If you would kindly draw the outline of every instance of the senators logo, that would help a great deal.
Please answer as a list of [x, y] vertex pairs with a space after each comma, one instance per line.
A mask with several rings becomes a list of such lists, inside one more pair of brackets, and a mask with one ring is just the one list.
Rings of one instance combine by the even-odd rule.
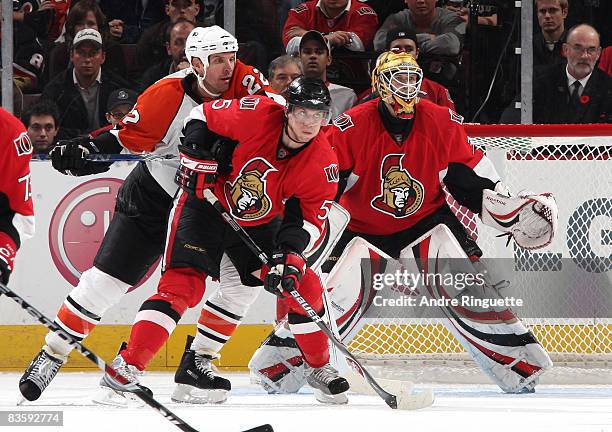
[[22, 132], [13, 142], [15, 146], [18, 156], [20, 156], [32, 154], [33, 150], [32, 144], [26, 132]]
[[419, 181], [411, 177], [407, 169], [403, 168], [401, 163], [404, 155], [400, 154], [389, 154], [384, 159], [381, 168], [381, 194], [373, 199], [371, 202], [372, 207], [396, 218], [402, 218], [414, 214], [422, 205], [424, 201], [424, 187]]
[[233, 183], [227, 182], [225, 185], [225, 193], [227, 201], [231, 207], [231, 211], [234, 216], [243, 220], [253, 220], [264, 217], [271, 209], [272, 203], [266, 192], [266, 183], [265, 178], [269, 172], [278, 171], [268, 162], [262, 158], [255, 158], [246, 163]]

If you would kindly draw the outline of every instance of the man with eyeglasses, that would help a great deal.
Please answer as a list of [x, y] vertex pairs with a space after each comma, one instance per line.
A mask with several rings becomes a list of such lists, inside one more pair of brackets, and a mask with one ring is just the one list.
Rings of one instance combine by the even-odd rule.
[[51, 101], [42, 100], [28, 109], [21, 118], [27, 129], [27, 133], [34, 148], [34, 153], [46, 153], [54, 145], [57, 134], [59, 130], [59, 114], [57, 106]]
[[107, 103], [107, 107], [105, 117], [109, 124], [103, 127], [89, 133], [89, 137], [93, 139], [97, 137], [101, 134], [114, 128], [132, 109], [136, 103], [138, 95], [136, 92], [126, 88], [122, 88], [112, 92], [109, 97]]
[[538, 73], [544, 67], [551, 64], [558, 64], [563, 62], [564, 58], [561, 52], [563, 43], [565, 42], [567, 35], [567, 30], [565, 27], [565, 20], [568, 14], [568, 0], [536, 0], [536, 9], [538, 22], [541, 31], [533, 36], [533, 54], [534, 72]]
[[567, 60], [567, 64], [552, 65], [544, 69], [543, 73], [534, 80], [533, 93], [533, 123], [612, 123], [612, 79], [606, 73], [595, 67], [601, 53], [600, 36], [596, 29], [587, 24], [581, 24], [573, 27], [568, 31], [567, 42], [563, 44], [562, 51]]
[[131, 111], [136, 102], [138, 96], [136, 92], [126, 88], [122, 88], [112, 92], [108, 99], [107, 106], [106, 119], [113, 127], [117, 125], [122, 118]]

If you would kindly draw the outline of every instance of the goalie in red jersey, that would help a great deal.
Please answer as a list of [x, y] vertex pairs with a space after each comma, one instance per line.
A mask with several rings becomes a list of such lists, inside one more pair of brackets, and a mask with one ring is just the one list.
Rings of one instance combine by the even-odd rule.
[[[454, 256], [475, 267], [482, 265], [478, 260], [483, 253], [447, 205], [441, 181], [457, 202], [480, 216], [483, 223], [513, 237], [518, 246], [527, 249], [536, 249], [548, 245], [554, 237], [557, 221], [557, 207], [551, 195], [522, 192], [515, 196], [509, 194], [490, 160], [479, 150], [472, 147], [462, 125], [462, 118], [450, 109], [417, 98], [423, 74], [414, 57], [406, 53], [385, 52], [379, 58], [372, 74], [372, 85], [381, 96], [351, 109], [335, 119], [328, 137], [338, 154], [342, 193], [338, 202], [352, 215], [349, 224], [330, 256], [324, 271], [332, 270], [325, 284], [332, 289], [331, 298], [338, 313], [336, 320], [341, 336], [346, 336], [368, 309], [368, 292], [359, 292], [358, 284], [342, 283], [360, 265], [346, 261], [352, 256], [367, 257], [378, 254], [389, 259], [407, 258], [418, 262], [421, 257], [431, 257], [434, 243], [453, 251]], [[487, 310], [472, 313], [447, 307], [444, 311], [445, 324], [487, 375], [505, 391], [511, 393], [532, 391], [540, 374], [552, 366], [549, 357], [538, 342], [509, 309], [498, 313]], [[264, 354], [264, 344], [249, 366], [269, 390], [282, 392], [285, 381], [293, 391], [301, 385], [294, 370], [280, 378], [266, 375], [274, 364], [285, 364], [291, 353], [284, 353], [284, 360], [272, 353]], [[374, 253], [358, 253], [360, 248]], [[477, 329], [471, 324], [478, 321]], [[280, 337], [269, 339], [278, 342]]]

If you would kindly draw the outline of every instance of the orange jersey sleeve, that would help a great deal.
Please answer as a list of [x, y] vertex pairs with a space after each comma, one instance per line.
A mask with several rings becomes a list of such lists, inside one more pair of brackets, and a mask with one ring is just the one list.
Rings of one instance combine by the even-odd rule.
[[123, 147], [136, 153], [153, 151], [159, 143], [164, 141], [173, 122], [181, 120], [176, 118], [185, 96], [185, 92], [180, 78], [166, 78], [159, 81], [150, 87], [138, 98], [135, 106], [120, 122], [117, 129], [111, 131], [118, 139]]
[[265, 95], [276, 94], [263, 74], [257, 69], [238, 60], [237, 61], [229, 88], [221, 96], [222, 99], [238, 99], [245, 96], [260, 95]]

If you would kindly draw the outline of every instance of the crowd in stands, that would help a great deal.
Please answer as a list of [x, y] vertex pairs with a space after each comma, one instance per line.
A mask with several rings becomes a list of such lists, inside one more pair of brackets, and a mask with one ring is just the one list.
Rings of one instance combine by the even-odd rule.
[[[491, 0], [236, 0], [236, 36], [240, 43], [238, 58], [266, 73], [273, 89], [282, 94], [293, 79], [302, 74], [322, 79], [329, 84], [334, 116], [373, 96], [368, 77], [380, 52], [391, 49], [413, 53], [425, 75], [419, 96], [448, 107], [469, 119], [484, 122], [520, 122], [520, 110], [514, 107], [520, 96], [520, 59], [513, 53], [520, 44], [520, 11], [508, 2]], [[163, 77], [191, 66], [185, 56], [185, 40], [196, 26], [223, 25], [223, 0], [14, 0], [13, 5], [13, 47], [15, 92], [23, 100], [17, 106], [38, 153], [47, 151], [58, 139], [67, 139], [112, 127], [134, 104], [138, 94]], [[534, 0], [533, 63], [533, 123], [612, 123], [612, 3], [587, 0]]]

